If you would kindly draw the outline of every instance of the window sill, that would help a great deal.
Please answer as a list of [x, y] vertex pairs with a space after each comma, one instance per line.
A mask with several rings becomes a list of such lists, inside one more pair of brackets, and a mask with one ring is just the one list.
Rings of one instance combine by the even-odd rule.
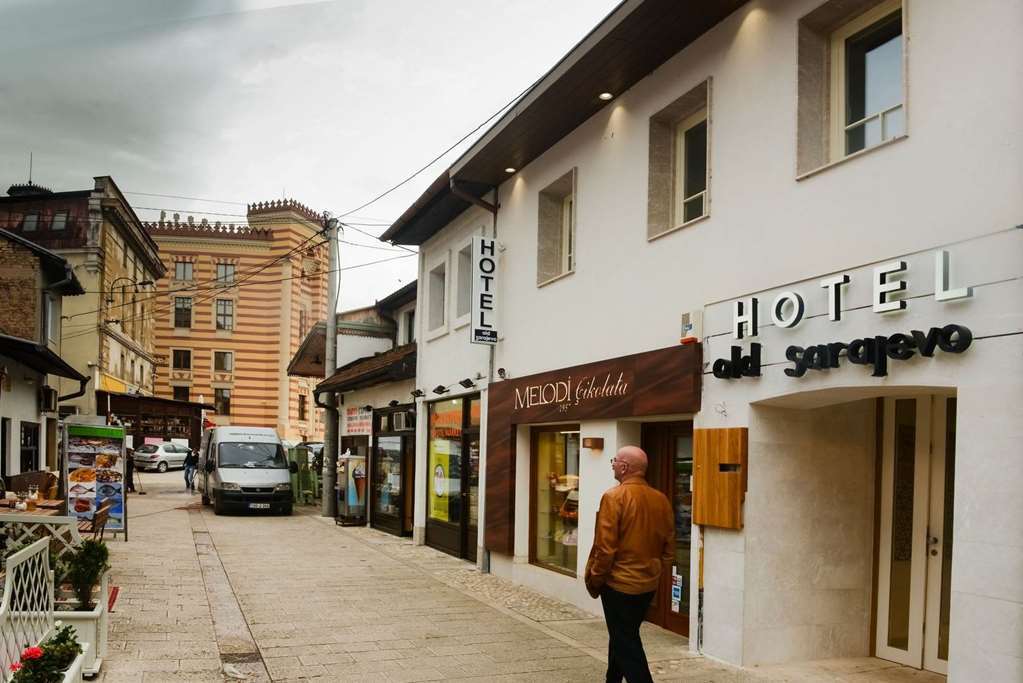
[[563, 575], [574, 579], [578, 578], [576, 572], [554, 565], [544, 563], [535, 559], [530, 561], [531, 565]]
[[575, 270], [573, 269], [555, 276], [537, 284], [537, 288], [541, 288], [574, 274]]
[[796, 176], [795, 180], [798, 182], [811, 177], [832, 168], [861, 157], [899, 142], [908, 138], [908, 134], [903, 134], [892, 138], [871, 147], [867, 148], [833, 161], [827, 163], [819, 167]]
[[425, 335], [425, 339], [427, 342], [431, 342], [448, 334], [449, 331], [446, 323], [441, 326], [432, 330], [427, 331]]
[[674, 233], [710, 218], [710, 214], [708, 213], [661, 232], [647, 238], [647, 242], [652, 242], [663, 237]]
[[470, 324], [471, 320], [471, 316], [467, 314], [455, 320], [453, 329], [456, 331], [462, 329], [466, 327]]

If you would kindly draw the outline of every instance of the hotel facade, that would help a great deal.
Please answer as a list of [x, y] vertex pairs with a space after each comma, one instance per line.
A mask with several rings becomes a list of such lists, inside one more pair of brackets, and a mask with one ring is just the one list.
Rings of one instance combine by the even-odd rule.
[[[647, 0], [621, 4], [436, 181], [382, 237], [390, 242], [420, 246], [418, 329], [415, 539], [476, 562], [482, 568], [599, 613], [582, 580], [600, 497], [614, 482], [609, 461], [620, 445], [641, 444], [651, 456], [650, 482], [667, 494], [676, 512], [676, 554], [647, 619], [688, 636], [690, 649], [742, 666], [868, 655], [964, 680], [1017, 681], [1023, 678], [1023, 462], [1020, 458], [1023, 309], [1022, 93], [1007, 63], [1023, 63], [1023, 49], [1013, 36], [1023, 17], [1019, 5], [819, 0], [682, 4]], [[483, 299], [475, 237], [495, 241], [494, 296]], [[497, 343], [471, 344], [485, 321]]]

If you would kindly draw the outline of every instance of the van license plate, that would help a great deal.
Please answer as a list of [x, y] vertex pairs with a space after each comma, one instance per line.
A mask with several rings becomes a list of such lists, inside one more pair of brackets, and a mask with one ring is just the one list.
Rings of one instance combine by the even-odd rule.
[[251, 509], [269, 509], [271, 504], [267, 503], [249, 503], [248, 507]]

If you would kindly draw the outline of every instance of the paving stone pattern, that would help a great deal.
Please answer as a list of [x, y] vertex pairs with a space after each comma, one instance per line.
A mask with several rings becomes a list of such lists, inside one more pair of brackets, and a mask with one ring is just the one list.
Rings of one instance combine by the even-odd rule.
[[[110, 541], [114, 583], [121, 590], [111, 622], [110, 655], [98, 680], [104, 683], [171, 681], [418, 681], [468, 679], [495, 681], [603, 681], [607, 638], [603, 621], [577, 608], [493, 576], [478, 573], [468, 564], [439, 552], [371, 529], [338, 527], [309, 510], [293, 516], [217, 516], [181, 490], [181, 473], [145, 476], [148, 495], [130, 498], [130, 542]], [[645, 624], [644, 639], [657, 681], [909, 681], [927, 683], [944, 680], [873, 659], [816, 662], [798, 667], [739, 669], [688, 653], [684, 638]]]

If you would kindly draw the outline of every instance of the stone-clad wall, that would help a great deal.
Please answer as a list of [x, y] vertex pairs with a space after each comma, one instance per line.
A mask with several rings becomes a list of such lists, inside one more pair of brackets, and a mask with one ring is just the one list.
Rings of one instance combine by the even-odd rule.
[[41, 303], [40, 294], [37, 289], [40, 285], [40, 266], [38, 257], [22, 245], [5, 240], [0, 240], [0, 333], [7, 335], [38, 341], [41, 314], [40, 307]]

